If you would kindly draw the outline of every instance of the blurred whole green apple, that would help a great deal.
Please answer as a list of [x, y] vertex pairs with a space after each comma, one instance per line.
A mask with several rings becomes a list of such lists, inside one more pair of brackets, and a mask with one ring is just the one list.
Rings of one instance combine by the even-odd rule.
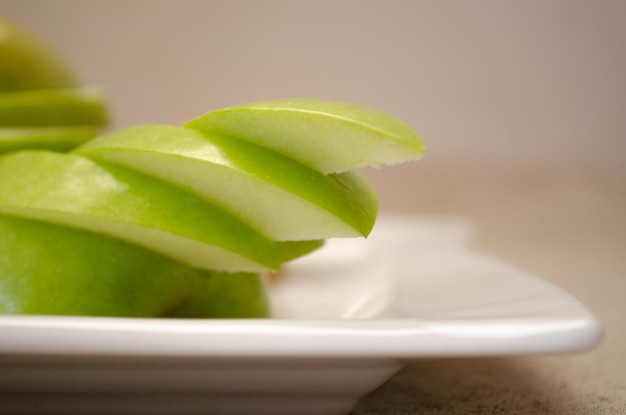
[[34, 35], [12, 23], [0, 18], [0, 153], [29, 148], [44, 148], [56, 151], [66, 151], [94, 137], [97, 133], [108, 121], [105, 98], [98, 89], [81, 87], [67, 66], [54, 51]]
[[0, 54], [2, 58], [0, 66], [0, 92], [32, 89], [65, 88], [76, 86], [76, 79], [68, 67], [50, 47], [28, 31], [5, 19], [0, 18]]

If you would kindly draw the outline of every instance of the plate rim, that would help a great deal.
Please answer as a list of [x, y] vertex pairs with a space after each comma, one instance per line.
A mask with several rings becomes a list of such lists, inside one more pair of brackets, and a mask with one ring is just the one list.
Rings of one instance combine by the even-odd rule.
[[[183, 321], [171, 319], [37, 316], [0, 316], [0, 356], [43, 356], [58, 355], [103, 356], [217, 357], [286, 358], [290, 357], [383, 358], [408, 359], [442, 357], [518, 355], [583, 351], [596, 345], [604, 335], [600, 320], [589, 314], [575, 317], [541, 317], [492, 320], [487, 319], [437, 320], [410, 318], [375, 320], [214, 320]], [[73, 335], [73, 343], [69, 347], [64, 340]]]
[[[553, 283], [530, 273], [511, 267], [517, 271], [504, 277], [505, 282], [521, 281], [528, 282], [541, 293], [550, 295], [549, 300], [557, 299], [563, 308], [556, 313], [544, 310], [537, 314], [499, 315], [451, 317], [432, 315], [396, 315], [373, 318], [335, 319], [304, 318], [300, 319], [212, 319], [134, 318], [66, 316], [0, 315], [0, 357], [59, 355], [102, 356], [223, 357], [273, 358], [294, 357], [328, 357], [405, 358], [511, 355], [570, 352], [586, 350], [598, 344], [603, 336], [603, 325], [582, 302]], [[500, 259], [467, 246], [468, 227], [462, 222], [462, 232], [434, 252], [449, 259], [459, 255], [473, 255], [483, 261], [509, 265]], [[387, 214], [377, 222], [377, 226], [417, 225], [425, 219], [432, 228], [431, 218]], [[377, 246], [382, 248], [380, 255], [397, 255], [389, 241], [396, 241], [398, 234], [382, 237]]]

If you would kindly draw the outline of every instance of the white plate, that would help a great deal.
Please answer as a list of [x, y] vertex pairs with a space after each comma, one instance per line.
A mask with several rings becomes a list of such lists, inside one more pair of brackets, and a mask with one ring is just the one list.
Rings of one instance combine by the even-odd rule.
[[382, 216], [369, 240], [333, 240], [323, 249], [288, 266], [287, 276], [271, 287], [276, 319], [260, 320], [176, 320], [0, 316], [0, 407], [13, 414], [28, 413], [96, 414], [100, 413], [307, 414], [347, 414], [359, 398], [392, 376], [407, 360], [440, 357], [509, 355], [567, 352], [587, 349], [599, 341], [602, 326], [582, 304], [556, 286], [470, 248], [473, 231], [470, 225], [462, 220]]

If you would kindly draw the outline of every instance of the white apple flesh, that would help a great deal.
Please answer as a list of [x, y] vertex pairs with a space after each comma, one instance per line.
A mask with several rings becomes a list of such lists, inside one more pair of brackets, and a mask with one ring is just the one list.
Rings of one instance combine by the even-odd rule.
[[0, 158], [0, 213], [80, 228], [141, 245], [191, 266], [205, 269], [235, 272], [277, 270], [282, 263], [309, 252], [320, 246], [319, 241], [281, 242], [270, 240], [216, 206], [158, 180], [117, 166], [100, 164], [78, 155], [33, 150], [7, 154]]
[[155, 125], [134, 127], [96, 138], [74, 151], [89, 158], [117, 164], [152, 176], [181, 188], [222, 207], [271, 239], [284, 241], [324, 239], [332, 237], [367, 236], [374, 225], [377, 211], [377, 198], [371, 186], [355, 172], [325, 175], [286, 157], [245, 141], [216, 135], [202, 134], [189, 128]]
[[309, 99], [286, 99], [261, 102], [212, 111], [188, 122], [185, 126], [205, 132], [237, 137], [265, 147], [294, 159], [323, 173], [345, 172], [358, 167], [392, 165], [421, 158], [424, 152], [424, 144], [412, 129], [402, 121], [386, 113], [371, 108], [353, 104]]

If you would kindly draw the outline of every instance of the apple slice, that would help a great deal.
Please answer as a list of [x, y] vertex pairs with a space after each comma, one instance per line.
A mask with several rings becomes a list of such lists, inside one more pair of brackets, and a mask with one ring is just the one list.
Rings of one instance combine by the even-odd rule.
[[93, 159], [118, 164], [166, 181], [220, 206], [273, 240], [307, 240], [343, 237], [366, 236], [374, 226], [377, 210], [377, 199], [372, 187], [354, 171], [335, 175], [324, 175], [302, 164], [252, 143], [228, 137], [200, 133], [192, 129], [163, 125], [133, 127], [97, 138], [76, 149], [77, 153]]
[[0, 19], [0, 68], [0, 91], [8, 91], [26, 89], [62, 88], [75, 86], [76, 82], [70, 70], [50, 47], [27, 31], [3, 19]]
[[238, 274], [212, 273], [189, 267], [147, 249], [98, 234], [48, 223], [0, 215], [0, 314], [40, 314], [124, 317], [252, 318], [269, 316], [268, 300], [263, 281], [258, 274]]
[[57, 151], [65, 152], [70, 150], [94, 137], [100, 129], [100, 126], [64, 126], [62, 127], [31, 127], [9, 128], [0, 128], [0, 154], [21, 149], [47, 149]]
[[57, 225], [0, 215], [0, 314], [43, 314], [105, 316], [150, 317], [163, 316], [187, 303], [192, 296], [204, 289], [206, 273], [174, 261], [147, 249], [92, 233]]
[[247, 273], [225, 273], [213, 272], [203, 282], [203, 287], [198, 291], [185, 303], [179, 308], [167, 315], [171, 317], [190, 318], [261, 318], [270, 316], [270, 306], [263, 277], [259, 274]]
[[215, 206], [188, 193], [155, 179], [118, 166], [97, 163], [78, 155], [31, 150], [13, 153], [0, 157], [0, 213], [81, 228], [141, 245], [191, 266], [212, 270], [253, 272], [278, 269], [282, 263], [316, 249], [321, 245], [321, 241], [279, 242], [269, 240], [239, 220]]
[[367, 107], [352, 104], [309, 99], [283, 99], [256, 103], [212, 111], [188, 122], [185, 126], [204, 132], [233, 136], [265, 147], [294, 159], [323, 173], [345, 172], [357, 167], [391, 165], [421, 158], [424, 152], [424, 145], [412, 129], [400, 120], [386, 113]]
[[29, 90], [1, 93], [0, 98], [0, 127], [6, 127], [39, 126], [102, 125], [106, 124], [107, 118], [103, 94], [98, 89], [92, 88], [70, 88], [67, 89]]

